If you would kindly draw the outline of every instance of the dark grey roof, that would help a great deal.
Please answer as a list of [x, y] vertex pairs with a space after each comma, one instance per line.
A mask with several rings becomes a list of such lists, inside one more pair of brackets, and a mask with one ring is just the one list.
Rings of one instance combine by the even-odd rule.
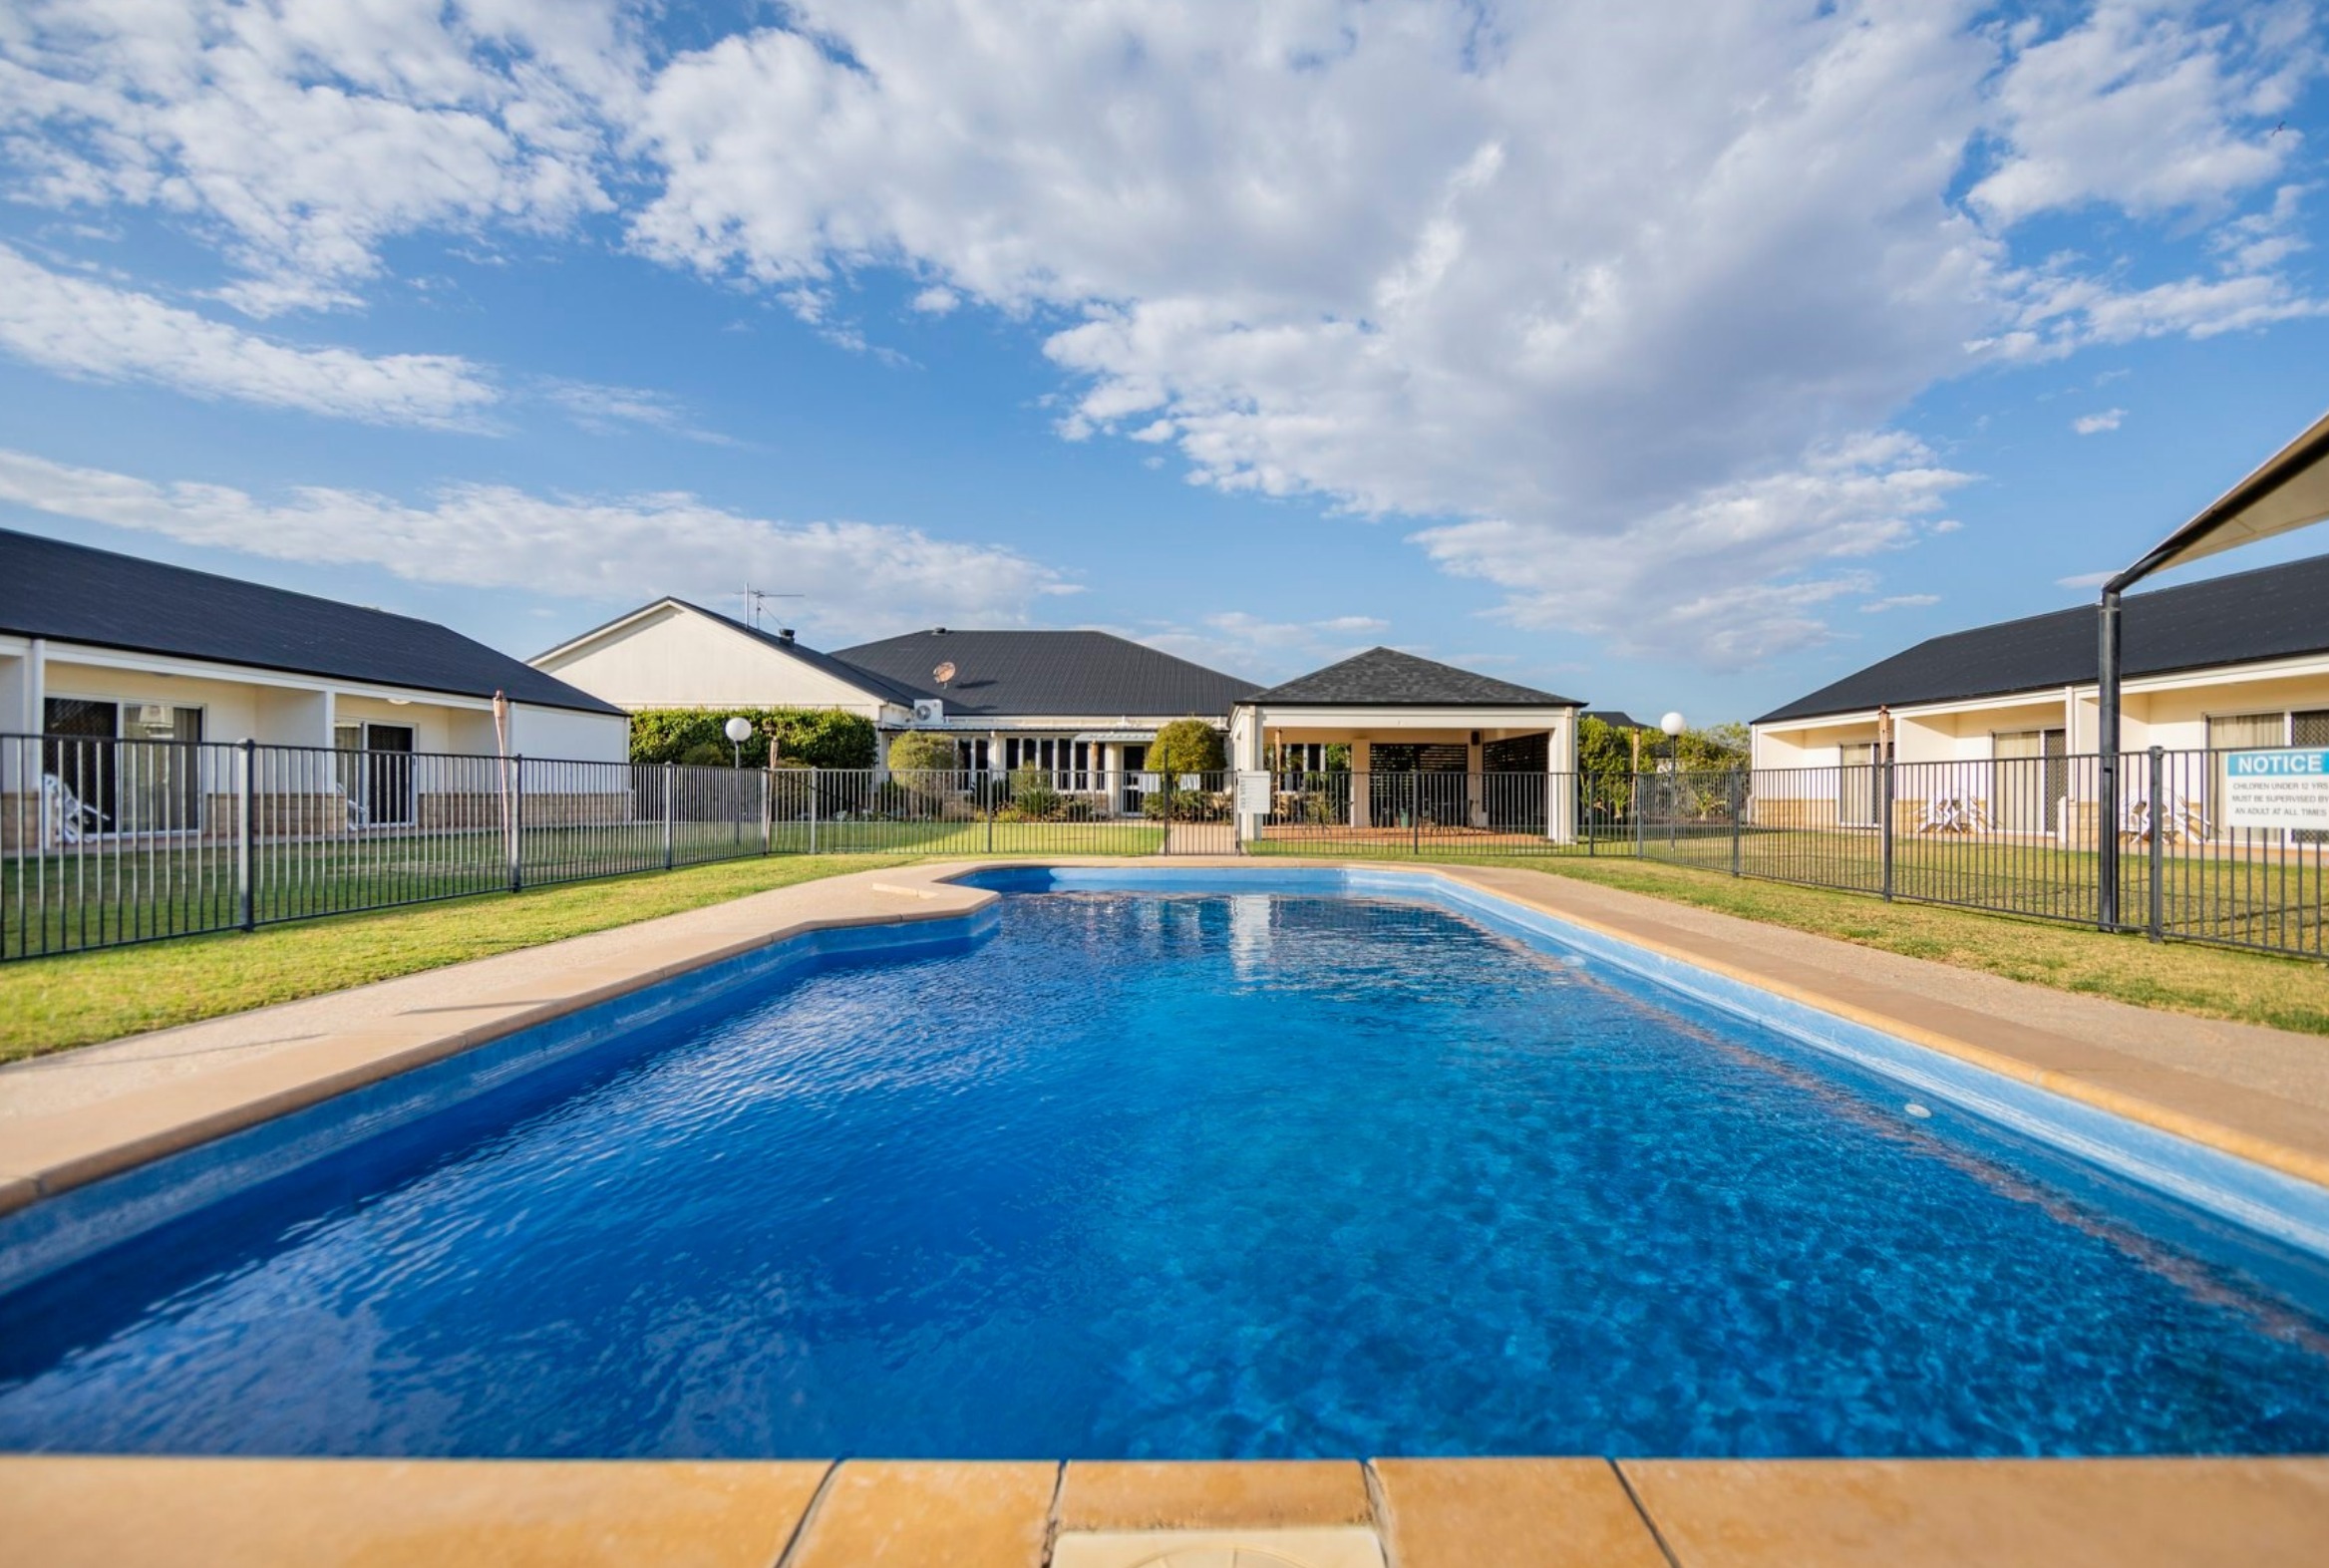
[[1254, 695], [1252, 702], [1277, 706], [1342, 706], [1349, 705], [1514, 707], [1580, 706], [1573, 700], [1383, 647], [1378, 647]]
[[[839, 650], [832, 657], [922, 696], [942, 699], [950, 716], [1071, 716], [1219, 717], [1255, 690], [1253, 684], [1107, 633], [1092, 631], [964, 631], [931, 629]], [[956, 666], [955, 678], [941, 690], [932, 673], [943, 662]]]
[[[2128, 596], [2122, 610], [2123, 671], [2126, 676], [2154, 675], [2329, 651], [2329, 555]], [[1925, 641], [1783, 706], [1755, 721], [1760, 724], [1923, 703], [1969, 699], [2096, 682], [2099, 668], [2097, 609], [2087, 605], [1950, 634]]]
[[1618, 729], [1647, 730], [1656, 728], [1633, 718], [1623, 711], [1594, 709], [1583, 712], [1582, 718], [1597, 720], [1610, 727]]
[[435, 623], [26, 533], [0, 529], [0, 630], [30, 636], [262, 669], [478, 697], [504, 691], [511, 701], [611, 715], [621, 711], [526, 664]]

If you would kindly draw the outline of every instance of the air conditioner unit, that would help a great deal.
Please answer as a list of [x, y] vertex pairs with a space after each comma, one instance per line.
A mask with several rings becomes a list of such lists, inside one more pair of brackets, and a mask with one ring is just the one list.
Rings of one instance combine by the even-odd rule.
[[913, 703], [914, 720], [916, 724], [938, 724], [944, 722], [944, 706], [941, 699], [920, 699]]
[[150, 727], [166, 727], [173, 721], [168, 705], [152, 703], [138, 705], [138, 722], [142, 725]]

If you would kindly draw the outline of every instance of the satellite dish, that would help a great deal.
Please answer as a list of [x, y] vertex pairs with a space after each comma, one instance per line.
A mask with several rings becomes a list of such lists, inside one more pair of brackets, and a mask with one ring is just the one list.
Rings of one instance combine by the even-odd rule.
[[956, 666], [951, 662], [942, 662], [933, 669], [933, 677], [942, 687], [955, 678], [957, 671]]

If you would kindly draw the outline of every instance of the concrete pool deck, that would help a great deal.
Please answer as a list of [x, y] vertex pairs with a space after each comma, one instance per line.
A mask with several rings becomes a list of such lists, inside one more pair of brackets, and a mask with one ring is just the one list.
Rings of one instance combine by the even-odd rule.
[[0, 1517], [12, 1563], [28, 1568], [231, 1563], [239, 1568], [1932, 1568], [1961, 1564], [1993, 1568], [2310, 1568], [2329, 1541], [2329, 1459], [1617, 1461], [1565, 1458], [1199, 1462], [300, 1460], [37, 1456], [0, 1459]]
[[[1959, 1461], [1406, 1460], [1213, 1465], [265, 1460], [0, 1456], [0, 1537], [11, 1563], [717, 1563], [935, 1568], [1227, 1568], [1230, 1537], [1250, 1548], [1240, 1568], [1336, 1568], [1374, 1551], [1383, 1568], [1815, 1567], [1830, 1564], [2265, 1564], [2329, 1562], [2329, 1458]], [[19, 1207], [806, 931], [967, 915], [997, 896], [946, 879], [1013, 860], [958, 862], [854, 873], [510, 954], [0, 1068], [0, 1213]], [[1357, 863], [1371, 874], [1429, 871], [2321, 1184], [2329, 1185], [2329, 1040], [2140, 1010], [1866, 949], [1511, 866], [1412, 867]], [[1339, 861], [1059, 858], [1046, 863], [1272, 871]]]

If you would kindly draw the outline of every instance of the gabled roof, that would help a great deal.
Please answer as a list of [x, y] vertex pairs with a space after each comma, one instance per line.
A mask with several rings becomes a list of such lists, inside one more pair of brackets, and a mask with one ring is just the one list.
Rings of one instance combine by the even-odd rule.
[[437, 623], [21, 532], [0, 529], [0, 631], [96, 646], [425, 691], [489, 698], [499, 689], [517, 703], [617, 715], [619, 709]]
[[[1234, 703], [1255, 691], [1253, 684], [1110, 634], [1096, 631], [964, 631], [931, 629], [835, 651], [833, 658], [921, 696], [942, 699], [948, 716], [1079, 716], [1225, 717]], [[956, 666], [953, 679], [941, 687], [932, 672], [945, 662]]]
[[1257, 706], [1386, 706], [1578, 707], [1578, 701], [1379, 646], [1343, 661], [1255, 694], [1248, 700]]
[[855, 688], [877, 700], [908, 707], [917, 695], [872, 672], [847, 664], [832, 655], [815, 649], [791, 637], [768, 632], [723, 613], [674, 596], [664, 596], [578, 634], [537, 655], [532, 662], [538, 664], [668, 606], [707, 618], [734, 632]]
[[1623, 711], [1591, 709], [1584, 712], [1581, 718], [1596, 720], [1612, 728], [1623, 730], [1650, 730], [1656, 727], [1635, 719]]
[[[2324, 556], [2128, 596], [2122, 606], [2123, 672], [2129, 678], [2329, 652], [2329, 556]], [[2081, 606], [1932, 638], [1798, 699], [1754, 721], [1763, 724], [1910, 705], [1991, 697], [2097, 682], [2099, 663], [2097, 609]]]

